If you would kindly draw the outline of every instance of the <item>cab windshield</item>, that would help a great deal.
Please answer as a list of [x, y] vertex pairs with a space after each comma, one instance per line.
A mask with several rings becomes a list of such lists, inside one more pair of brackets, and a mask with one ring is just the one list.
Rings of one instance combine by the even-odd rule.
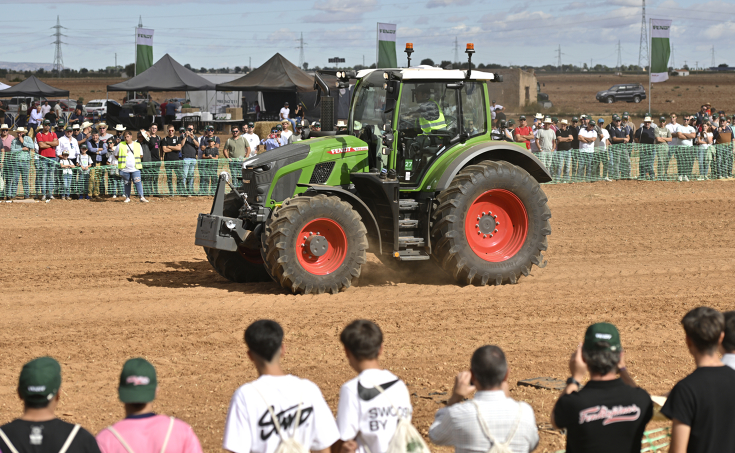
[[376, 71], [363, 78], [358, 86], [354, 96], [354, 105], [352, 111], [352, 118], [350, 122], [351, 133], [359, 132], [367, 126], [372, 126], [374, 133], [379, 134], [384, 129], [390, 129], [390, 119], [384, 114], [386, 102], [386, 92], [384, 85], [383, 71]]

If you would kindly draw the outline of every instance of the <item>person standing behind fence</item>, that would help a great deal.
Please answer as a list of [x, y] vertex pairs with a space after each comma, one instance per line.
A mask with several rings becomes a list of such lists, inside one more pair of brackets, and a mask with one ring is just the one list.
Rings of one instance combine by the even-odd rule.
[[708, 175], [710, 166], [714, 152], [713, 141], [714, 143], [713, 132], [713, 127], [707, 116], [703, 120], [702, 129], [697, 134], [697, 151], [699, 176], [696, 180], [704, 180], [709, 179]]
[[595, 142], [595, 148], [596, 150], [595, 159], [593, 163], [593, 172], [597, 178], [600, 174], [600, 170], [602, 170], [601, 177], [606, 181], [611, 181], [610, 176], [610, 169], [612, 165], [612, 154], [610, 146], [610, 135], [608, 127], [604, 127], [604, 118], [598, 118], [596, 130], [598, 136]]
[[199, 166], [201, 177], [200, 192], [207, 194], [212, 194], [215, 189], [217, 182], [217, 175], [219, 155], [219, 150], [213, 137], [207, 137], [206, 139], [207, 145], [202, 152], [202, 156], [199, 162]]
[[610, 140], [612, 144], [612, 156], [613, 160], [610, 173], [612, 175], [612, 179], [619, 179], [621, 175], [620, 171], [625, 152], [624, 145], [628, 143], [629, 139], [627, 131], [621, 124], [621, 118], [617, 115], [613, 115], [612, 121], [612, 125], [609, 129], [610, 136]]
[[566, 183], [570, 181], [571, 163], [571, 150], [573, 138], [572, 132], [566, 119], [561, 119], [560, 128], [556, 134], [557, 150], [554, 154], [555, 164], [557, 175], [557, 180]]
[[579, 151], [580, 155], [579, 162], [578, 180], [589, 182], [593, 180], [593, 162], [595, 149], [594, 148], [594, 144], [597, 138], [597, 134], [594, 129], [595, 127], [594, 121], [588, 120], [585, 128], [580, 130], [578, 137], [580, 145]]
[[677, 151], [677, 159], [678, 181], [689, 181], [692, 173], [695, 156], [693, 145], [697, 130], [694, 126], [696, 119], [696, 115], [684, 115], [684, 124], [678, 128], [677, 137], [679, 140]]
[[656, 140], [655, 129], [651, 126], [652, 120], [650, 116], [646, 116], [643, 123], [644, 125], [635, 132], [635, 142], [641, 145], [639, 148], [639, 180], [647, 179], [654, 180], [655, 178], [654, 168], [655, 154], [654, 145]]
[[[535, 450], [539, 442], [539, 436], [533, 409], [526, 403], [513, 400], [508, 393], [509, 367], [504, 353], [501, 348], [493, 345], [479, 347], [472, 355], [469, 371], [462, 371], [455, 378], [453, 390], [446, 407], [440, 409], [436, 412], [434, 421], [429, 429], [429, 438], [437, 445], [453, 446], [456, 453], [476, 453], [492, 451], [503, 447], [515, 453], [527, 453]], [[475, 390], [474, 398], [467, 400]]]
[[724, 124], [720, 123], [717, 128], [713, 130], [714, 143], [716, 144], [716, 152], [715, 176], [719, 179], [729, 178], [731, 176], [733, 156], [733, 129], [726, 123]]
[[39, 155], [41, 156], [37, 170], [41, 172], [41, 183], [40, 192], [42, 196], [41, 201], [54, 199], [52, 193], [54, 189], [54, 178], [56, 167], [56, 147], [60, 143], [55, 133], [50, 130], [50, 121], [44, 119], [42, 132], [36, 133], [36, 138], [39, 148]]
[[119, 147], [114, 137], [107, 140], [107, 163], [109, 168], [108, 170], [108, 191], [112, 193], [112, 198], [116, 200], [118, 194], [122, 195], [122, 187], [120, 173], [118, 167], [118, 157]]
[[124, 140], [118, 146], [118, 151], [117, 156], [118, 164], [117, 166], [124, 185], [125, 203], [129, 203], [132, 191], [132, 185], [134, 184], [141, 202], [148, 202], [144, 196], [141, 173], [142, 168], [142, 156], [143, 154], [141, 144], [133, 140], [133, 135], [130, 130], [126, 130], [123, 135]]
[[3, 123], [0, 127], [0, 167], [1, 171], [0, 174], [5, 184], [2, 193], [2, 201], [5, 201], [8, 197], [9, 182], [15, 172], [14, 165], [10, 157], [11, 147], [14, 137], [9, 134], [9, 126]]
[[[6, 188], [9, 184], [7, 195], [10, 202], [17, 196], [17, 190], [19, 179], [22, 179], [24, 199], [30, 199], [30, 194], [29, 177], [31, 156], [35, 148], [33, 139], [28, 136], [24, 127], [19, 127], [16, 131], [17, 135], [11, 143], [10, 164], [13, 170], [10, 176], [10, 181], [6, 180]], [[8, 159], [5, 160], [7, 165]]]
[[[182, 193], [183, 181], [181, 169], [181, 160], [179, 156], [183, 143], [181, 141], [180, 137], [175, 136], [175, 127], [170, 123], [167, 127], [167, 136], [161, 142], [161, 148], [164, 154], [164, 169], [167, 181], [169, 195], [176, 195]], [[174, 186], [174, 174], [176, 177], [176, 186]]]
[[243, 135], [248, 142], [251, 151], [251, 155], [255, 155], [257, 152], [258, 146], [260, 143], [260, 139], [258, 135], [254, 131], [254, 123], [250, 121], [247, 125], [246, 131]]
[[63, 189], [61, 195], [61, 199], [66, 201], [70, 200], [70, 196], [72, 188], [72, 183], [74, 172], [75, 164], [70, 160], [69, 155], [69, 151], [66, 149], [64, 149], [60, 158], [59, 164], [62, 174]]
[[95, 199], [100, 196], [100, 186], [104, 184], [104, 172], [102, 168], [98, 168], [105, 166], [107, 161], [107, 154], [106, 143], [100, 139], [99, 134], [96, 130], [92, 130], [91, 136], [87, 141], [87, 151], [94, 162], [93, 167], [94, 167], [90, 172], [90, 185], [88, 195]]
[[185, 193], [190, 197], [196, 193], [194, 187], [194, 175], [197, 163], [197, 156], [199, 145], [197, 139], [194, 134], [194, 129], [192, 125], [188, 125], [181, 138], [182, 142], [182, 146], [181, 150], [183, 161], [183, 180]]
[[150, 154], [151, 161], [149, 165], [144, 166], [143, 175], [144, 182], [148, 181], [148, 187], [144, 186], [144, 190], [151, 196], [153, 195], [160, 196], [160, 190], [158, 186], [159, 181], [160, 167], [163, 156], [161, 152], [161, 138], [157, 135], [158, 127], [155, 123], [151, 125], [148, 133], [142, 133], [146, 131], [141, 130], [142, 136], [148, 147]]
[[524, 114], [519, 117], [519, 126], [515, 129], [514, 134], [514, 138], [516, 142], [521, 142], [525, 144], [527, 150], [531, 150], [530, 141], [533, 137], [533, 131], [531, 127], [527, 125], [526, 118]]
[[[42, 123], [44, 119], [44, 115], [41, 111], [41, 107], [40, 105], [33, 108], [30, 113], [30, 118], [28, 122], [29, 128], [33, 130], [37, 132]], [[20, 114], [20, 109], [19, 112]]]
[[88, 154], [87, 145], [84, 143], [80, 145], [80, 154], [78, 158], [77, 163], [80, 168], [79, 180], [80, 192], [79, 199], [90, 199], [89, 193], [90, 187], [89, 188], [91, 167], [94, 165], [94, 161]]
[[252, 151], [248, 141], [244, 136], [240, 135], [240, 126], [234, 126], [231, 131], [233, 135], [226, 142], [223, 149], [223, 154], [226, 159], [229, 159], [229, 165], [231, 176], [233, 181], [237, 181], [241, 179], [242, 163], [244, 159], [251, 156]]
[[669, 143], [673, 140], [671, 131], [667, 126], [665, 116], [660, 116], [659, 121], [659, 126], [655, 130], [655, 155], [657, 162], [657, 180], [664, 180], [670, 157]]
[[553, 153], [556, 148], [556, 135], [555, 131], [551, 129], [552, 123], [551, 118], [547, 117], [543, 120], [543, 128], [537, 131], [537, 142], [540, 153], [540, 159], [547, 169], [551, 172], [551, 168]]

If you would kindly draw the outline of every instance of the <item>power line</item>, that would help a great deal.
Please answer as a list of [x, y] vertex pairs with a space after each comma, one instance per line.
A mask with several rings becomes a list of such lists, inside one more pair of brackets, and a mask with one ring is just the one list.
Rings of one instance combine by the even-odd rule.
[[[641, 30], [639, 50], [638, 66], [642, 68], [641, 63], [644, 56], [648, 62], [649, 53], [649, 49], [647, 32], [646, 19], [646, 11], [645, 0], [642, 0], [642, 15]], [[645, 56], [643, 51], [645, 45]]]
[[67, 36], [61, 33], [61, 29], [65, 29], [66, 27], [61, 26], [59, 17], [57, 14], [57, 21], [56, 25], [50, 28], [57, 30], [52, 36], [56, 38], [53, 44], [55, 44], [55, 52], [54, 56], [53, 69], [57, 71], [57, 77], [61, 77], [60, 76], [64, 68], [61, 44], [65, 44], [61, 40], [61, 36]]

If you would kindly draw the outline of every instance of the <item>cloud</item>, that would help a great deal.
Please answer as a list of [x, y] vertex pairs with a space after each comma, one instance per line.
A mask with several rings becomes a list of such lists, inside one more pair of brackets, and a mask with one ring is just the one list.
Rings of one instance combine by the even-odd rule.
[[446, 22], [454, 23], [466, 21], [467, 17], [467, 16], [451, 16], [445, 19]]
[[414, 21], [415, 24], [419, 25], [423, 25], [428, 24], [429, 20], [428, 17], [424, 16], [421, 16]]
[[362, 14], [376, 10], [378, 6], [377, 0], [350, 1], [346, 0], [328, 0], [324, 1], [318, 1], [314, 3], [312, 9], [323, 12], [303, 17], [302, 21], [313, 23], [353, 23], [362, 20]]
[[452, 6], [464, 6], [472, 4], [475, 0], [429, 0], [425, 7], [432, 8]]

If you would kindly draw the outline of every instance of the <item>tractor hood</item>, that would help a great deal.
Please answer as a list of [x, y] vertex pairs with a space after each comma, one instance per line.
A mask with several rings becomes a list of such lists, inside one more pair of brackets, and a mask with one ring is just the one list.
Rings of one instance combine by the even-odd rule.
[[306, 141], [301, 141], [267, 151], [247, 159], [243, 163], [243, 168], [255, 168], [269, 163], [287, 159], [290, 161], [300, 160], [306, 157], [310, 151], [310, 147]]

